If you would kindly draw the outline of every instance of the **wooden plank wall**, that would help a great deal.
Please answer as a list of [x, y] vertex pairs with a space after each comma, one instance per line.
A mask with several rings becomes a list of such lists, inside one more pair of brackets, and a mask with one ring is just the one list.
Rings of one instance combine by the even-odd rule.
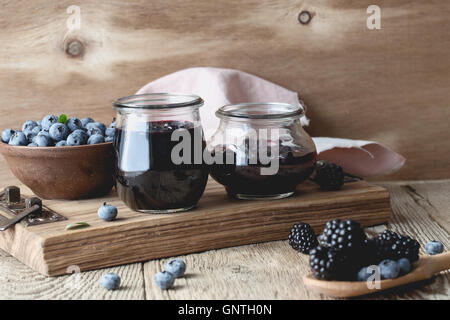
[[[23, 0], [9, 1], [1, 0], [0, 8], [0, 127], [16, 127], [25, 120], [39, 118], [48, 113], [64, 112], [81, 116], [92, 116], [106, 122], [112, 116], [111, 103], [117, 97], [133, 93], [145, 83], [171, 72], [193, 66], [214, 66], [240, 69], [260, 76], [298, 92], [309, 107], [308, 114], [312, 121], [309, 131], [312, 135], [379, 140], [408, 158], [403, 170], [382, 179], [423, 179], [450, 178], [450, 142], [448, 138], [450, 113], [450, 2], [438, 0], [382, 0], [374, 1], [352, 0], [291, 0], [277, 1], [255, 0], [200, 0], [192, 1], [170, 0], [95, 0], [73, 1]], [[366, 26], [367, 8], [372, 3], [381, 7], [381, 30], [368, 30]], [[70, 16], [65, 10], [74, 3], [81, 8], [81, 29], [69, 32], [65, 22]], [[307, 9], [312, 15], [311, 23], [303, 25], [298, 22], [298, 13]]]

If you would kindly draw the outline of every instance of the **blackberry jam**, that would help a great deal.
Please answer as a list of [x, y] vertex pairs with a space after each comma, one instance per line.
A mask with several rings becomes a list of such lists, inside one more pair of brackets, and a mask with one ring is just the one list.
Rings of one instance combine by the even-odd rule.
[[215, 114], [221, 119], [219, 128], [211, 139], [208, 148], [214, 160], [210, 165], [210, 174], [215, 180], [224, 185], [229, 196], [240, 199], [280, 199], [293, 195], [298, 185], [309, 177], [313, 172], [316, 159], [316, 149], [313, 141], [303, 129], [300, 120], [304, 113], [302, 107], [279, 103], [248, 103], [244, 104], [231, 105], [220, 108]]
[[198, 108], [203, 103], [200, 98], [193, 96], [166, 94], [148, 94], [132, 96], [120, 99], [114, 104], [118, 112], [116, 134], [114, 144], [116, 152], [116, 165], [115, 169], [116, 187], [120, 199], [130, 208], [137, 211], [155, 213], [168, 213], [188, 210], [195, 207], [203, 193], [208, 179], [208, 168], [203, 159], [194, 157], [196, 153], [202, 153], [205, 147], [205, 143], [198, 113]]

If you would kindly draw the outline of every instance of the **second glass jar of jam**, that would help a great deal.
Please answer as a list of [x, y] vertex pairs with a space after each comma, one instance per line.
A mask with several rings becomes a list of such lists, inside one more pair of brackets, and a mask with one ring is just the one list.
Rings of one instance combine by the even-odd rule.
[[278, 199], [287, 197], [294, 194], [297, 185], [308, 178], [313, 171], [316, 158], [316, 150], [315, 145], [310, 136], [303, 130], [300, 119], [304, 114], [303, 107], [280, 103], [247, 103], [223, 106], [215, 114], [221, 119], [219, 126], [207, 146], [212, 158], [209, 162], [211, 176], [225, 187], [228, 194], [233, 197], [241, 199]]
[[184, 211], [194, 207], [204, 192], [208, 177], [208, 168], [202, 160], [194, 159], [194, 155], [202, 152], [206, 145], [203, 137], [203, 133], [198, 109], [204, 104], [200, 96], [166, 93], [155, 93], [130, 96], [119, 99], [112, 106], [117, 111], [116, 126], [117, 130], [114, 142], [116, 153], [116, 167], [115, 171], [116, 187], [119, 197], [130, 208], [141, 212], [160, 213], [167, 213]]

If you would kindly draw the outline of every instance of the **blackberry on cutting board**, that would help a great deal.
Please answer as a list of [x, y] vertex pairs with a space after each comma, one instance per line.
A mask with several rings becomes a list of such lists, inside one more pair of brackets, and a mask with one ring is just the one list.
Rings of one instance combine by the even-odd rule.
[[310, 255], [309, 262], [311, 271], [314, 277], [321, 280], [342, 280], [346, 279], [349, 272], [349, 268], [347, 268], [347, 262], [348, 257], [344, 253], [344, 251], [333, 248], [321, 246], [317, 246], [310, 251]]
[[314, 231], [309, 224], [305, 223], [298, 223], [293, 226], [288, 237], [289, 243], [293, 249], [305, 254], [309, 254], [310, 250], [317, 246], [318, 242]]
[[361, 249], [365, 239], [366, 239], [366, 235], [358, 222], [350, 219], [343, 221], [339, 219], [335, 219], [327, 222], [323, 231], [319, 238], [321, 244], [339, 249]]
[[320, 160], [316, 162], [315, 168], [315, 172], [312, 180], [318, 184], [322, 190], [330, 191], [334, 191], [338, 190], [342, 187], [344, 183], [344, 179], [345, 175], [341, 167], [333, 163], [326, 161]]

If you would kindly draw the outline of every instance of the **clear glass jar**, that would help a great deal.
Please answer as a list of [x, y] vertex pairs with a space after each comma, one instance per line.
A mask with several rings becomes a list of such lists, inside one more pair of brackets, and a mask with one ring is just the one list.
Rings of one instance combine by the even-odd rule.
[[225, 106], [216, 111], [216, 116], [220, 118], [219, 127], [212, 137], [208, 145], [208, 149], [213, 159], [209, 160], [211, 176], [225, 187], [229, 196], [241, 199], [278, 199], [290, 196], [295, 192], [296, 186], [309, 177], [313, 171], [316, 158], [316, 150], [315, 145], [310, 136], [303, 130], [300, 119], [304, 114], [303, 107], [280, 103], [245, 103]]
[[[120, 199], [129, 207], [137, 211], [155, 213], [167, 213], [184, 211], [195, 207], [203, 193], [208, 179], [208, 166], [194, 154], [202, 152], [206, 146], [200, 120], [199, 109], [203, 104], [203, 100], [199, 96], [169, 93], [152, 93], [132, 96], [121, 98], [114, 102], [113, 107], [117, 112], [116, 125], [117, 130], [114, 142], [116, 153], [116, 164], [115, 168], [116, 188]], [[179, 142], [183, 142], [184, 149], [179, 150]]]

